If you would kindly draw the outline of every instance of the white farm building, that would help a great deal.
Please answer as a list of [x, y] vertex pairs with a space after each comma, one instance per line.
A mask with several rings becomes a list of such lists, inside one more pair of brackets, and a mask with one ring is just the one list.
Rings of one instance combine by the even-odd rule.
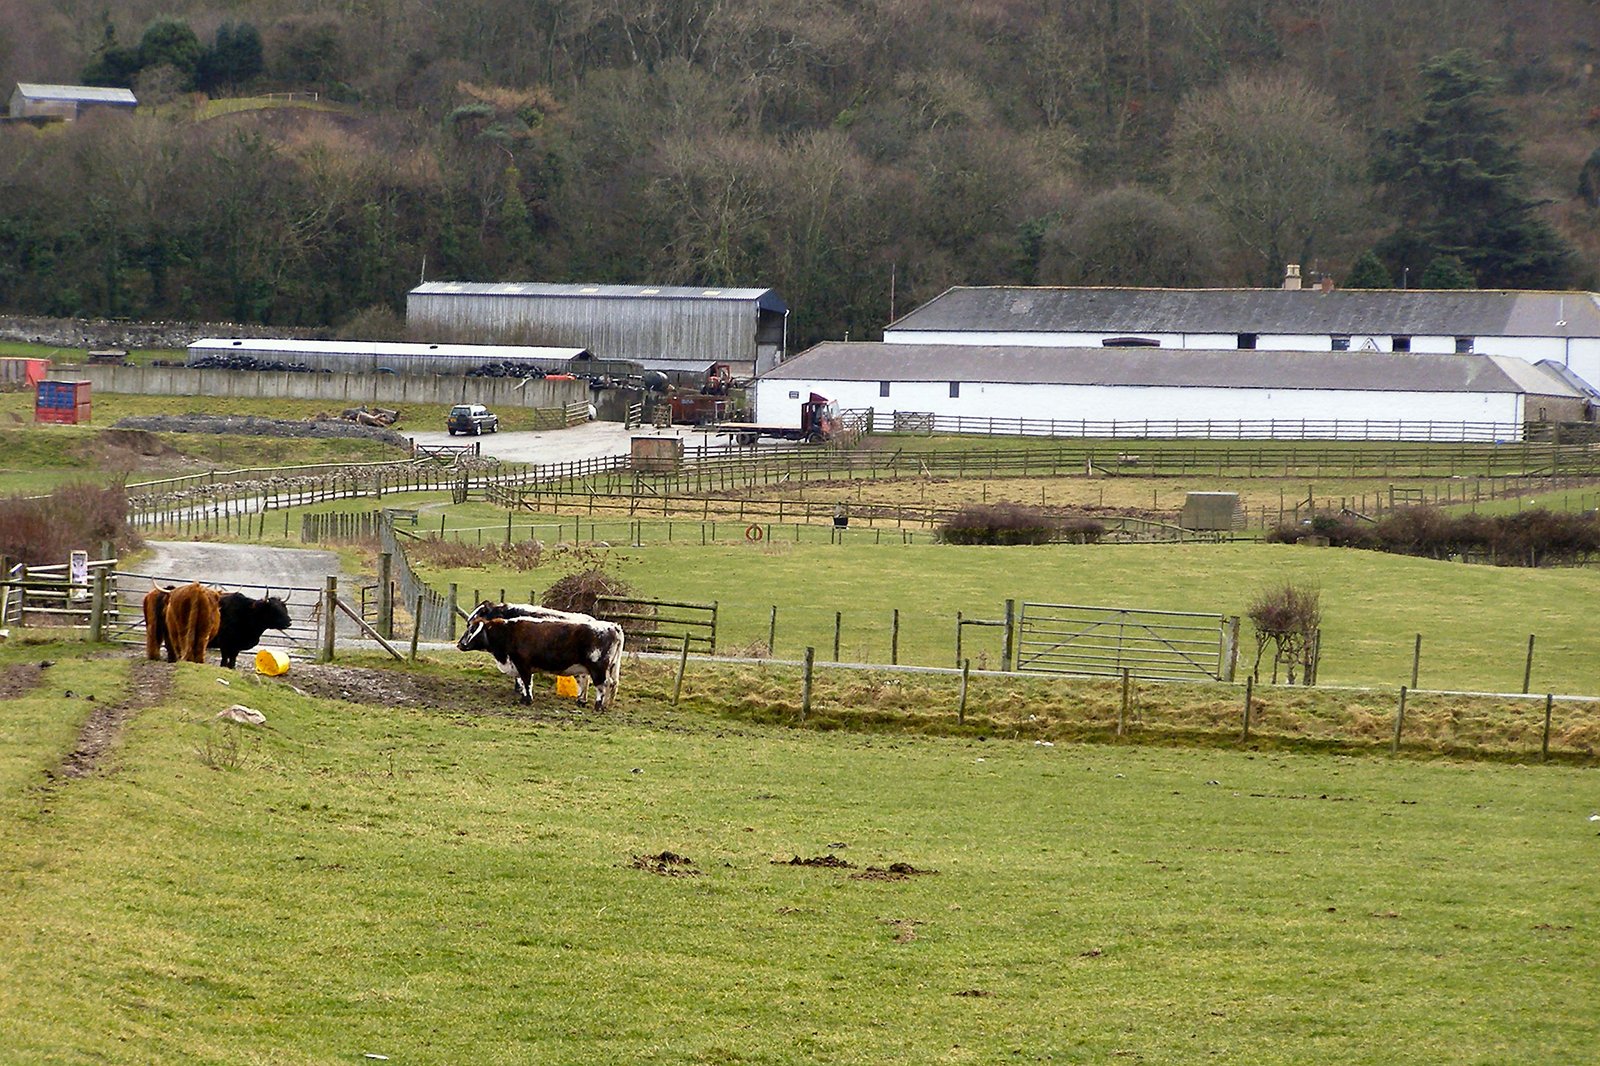
[[756, 381], [755, 421], [778, 425], [798, 424], [800, 402], [814, 391], [835, 401], [841, 410], [872, 410], [874, 428], [935, 428], [941, 431], [1079, 436], [1486, 440], [1522, 439], [1527, 422], [1585, 420], [1590, 414], [1589, 397], [1558, 373], [1513, 357], [1482, 355], [1397, 355], [1358, 351], [1320, 352], [913, 343], [823, 342], [787, 361]]
[[[1600, 389], [1600, 293], [1475, 290], [1340, 290], [1298, 287], [1298, 268], [1294, 268], [1284, 289], [1157, 289], [1069, 287], [955, 287], [887, 326], [883, 339], [890, 344], [935, 345], [947, 344], [1094, 347], [1150, 346], [1185, 349], [1512, 356], [1530, 363], [1550, 361]], [[1389, 364], [1374, 364], [1372, 369], [1385, 373]]]
[[426, 282], [410, 291], [407, 301], [407, 323], [412, 332], [463, 340], [497, 340], [513, 343], [577, 346], [587, 349], [597, 361], [675, 360], [707, 365], [726, 362], [736, 376], [749, 378], [779, 363], [785, 354], [788, 308], [772, 289], [527, 283]]

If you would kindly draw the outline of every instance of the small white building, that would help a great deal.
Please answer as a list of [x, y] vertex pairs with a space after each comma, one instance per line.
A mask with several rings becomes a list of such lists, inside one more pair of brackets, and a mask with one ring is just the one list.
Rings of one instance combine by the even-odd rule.
[[799, 403], [814, 391], [834, 400], [841, 410], [872, 410], [876, 429], [926, 425], [931, 414], [940, 430], [1064, 436], [1141, 436], [1370, 439], [1521, 439], [1527, 422], [1586, 420], [1590, 415], [1589, 398], [1557, 373], [1510, 356], [1416, 355], [1403, 358], [1381, 353], [850, 342], [824, 342], [796, 356], [756, 381], [755, 417], [759, 423], [798, 425]]
[[124, 88], [26, 83], [17, 83], [9, 101], [9, 114], [12, 119], [51, 119], [72, 121], [91, 108], [133, 109], [137, 107], [137, 99], [131, 90]]
[[922, 345], [952, 344], [1081, 347], [1149, 346], [1180, 349], [1308, 351], [1511, 356], [1532, 363], [1549, 360], [1600, 389], [1600, 293], [1475, 290], [1336, 290], [1324, 287], [1271, 289], [1168, 289], [1006, 286], [953, 288], [887, 326], [883, 337], [886, 343]]

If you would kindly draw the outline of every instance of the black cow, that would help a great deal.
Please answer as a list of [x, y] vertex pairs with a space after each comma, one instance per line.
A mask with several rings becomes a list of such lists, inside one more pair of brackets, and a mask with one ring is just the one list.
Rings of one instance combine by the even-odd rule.
[[571, 676], [593, 682], [596, 712], [602, 711], [614, 701], [619, 678], [624, 639], [622, 630], [616, 624], [569, 612], [511, 618], [479, 618], [476, 613], [458, 644], [459, 651], [489, 651], [501, 670], [514, 678], [521, 703], [531, 703], [531, 677], [534, 672]]
[[235, 669], [238, 652], [256, 647], [267, 629], [287, 630], [292, 622], [285, 600], [271, 595], [257, 600], [236, 591], [220, 596], [220, 627], [208, 645], [219, 649], [221, 666]]

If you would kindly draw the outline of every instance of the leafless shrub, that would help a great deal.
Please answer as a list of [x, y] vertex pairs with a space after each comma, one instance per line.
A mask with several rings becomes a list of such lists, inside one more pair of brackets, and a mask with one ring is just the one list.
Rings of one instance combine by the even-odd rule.
[[1313, 680], [1321, 620], [1319, 594], [1316, 589], [1286, 583], [1259, 591], [1248, 606], [1247, 613], [1255, 629], [1257, 651], [1252, 674], [1259, 680], [1262, 657], [1270, 644], [1273, 649], [1273, 682], [1277, 682], [1278, 666], [1285, 667], [1287, 684], [1296, 684], [1297, 669], [1308, 684]]
[[0, 552], [29, 565], [65, 563], [73, 549], [95, 550], [102, 542], [110, 542], [116, 551], [125, 551], [143, 544], [140, 536], [127, 522], [127, 497], [123, 485], [100, 486], [84, 484], [64, 485], [48, 496], [31, 499], [15, 495], [0, 501]]

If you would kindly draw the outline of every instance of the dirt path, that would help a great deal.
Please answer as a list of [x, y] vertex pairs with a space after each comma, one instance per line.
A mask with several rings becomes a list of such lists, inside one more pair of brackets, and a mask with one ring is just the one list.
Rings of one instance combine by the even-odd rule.
[[[48, 775], [52, 782], [82, 778], [95, 772], [120, 739], [128, 721], [141, 710], [164, 700], [172, 689], [173, 671], [168, 664], [135, 658], [130, 665], [130, 682], [125, 699], [116, 704], [96, 704], [80, 731], [77, 744], [58, 767]], [[43, 675], [48, 668], [29, 665], [36, 675]]]

